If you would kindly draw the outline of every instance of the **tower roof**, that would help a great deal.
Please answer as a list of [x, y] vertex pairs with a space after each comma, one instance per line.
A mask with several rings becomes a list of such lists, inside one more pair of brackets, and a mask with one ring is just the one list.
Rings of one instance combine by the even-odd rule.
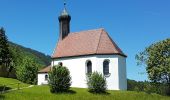
[[64, 17], [64, 19], [67, 18], [71, 19], [71, 17], [68, 12], [66, 8], [66, 2], [64, 2], [64, 8], [61, 13], [59, 17], [59, 20], [63, 19]]
[[62, 40], [59, 41], [52, 56], [52, 58], [59, 58], [68, 57], [79, 56], [92, 55], [96, 55], [107, 54], [120, 55], [126, 57], [126, 56], [122, 51], [116, 44], [109, 36], [105, 30], [103, 29], [97, 29], [95, 30], [91, 30], [79, 32], [71, 33], [66, 37]]
[[68, 16], [69, 14], [65, 7], [64, 7], [63, 11], [62, 11], [60, 16]]

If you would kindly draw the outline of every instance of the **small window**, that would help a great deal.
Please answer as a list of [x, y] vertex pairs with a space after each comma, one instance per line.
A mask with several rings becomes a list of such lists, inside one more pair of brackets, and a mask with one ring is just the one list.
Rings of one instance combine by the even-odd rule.
[[104, 75], [109, 75], [109, 60], [104, 60], [103, 65], [103, 71]]
[[49, 80], [48, 79], [48, 75], [45, 75], [45, 81]]
[[92, 62], [91, 61], [87, 61], [86, 66], [86, 73], [88, 74], [92, 73]]
[[58, 65], [63, 66], [63, 63], [61, 62], [59, 62]]

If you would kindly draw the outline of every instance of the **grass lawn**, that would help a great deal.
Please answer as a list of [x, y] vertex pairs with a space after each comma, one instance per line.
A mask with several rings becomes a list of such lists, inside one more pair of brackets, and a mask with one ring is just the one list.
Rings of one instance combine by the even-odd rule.
[[20, 84], [19, 85], [20, 88], [29, 86], [29, 84], [26, 84], [19, 81], [15, 79], [10, 78], [6, 78], [0, 77], [0, 86], [6, 85], [8, 88], [13, 88], [11, 89], [19, 87], [18, 86], [17, 82], [18, 83], [22, 83]]
[[104, 94], [98, 95], [100, 94], [94, 94], [87, 92], [87, 89], [73, 88], [71, 88], [71, 92], [69, 93], [58, 94], [54, 94], [50, 93], [49, 88], [48, 86], [35, 86], [33, 87], [21, 90], [13, 91], [10, 92], [2, 95], [0, 95], [0, 100], [170, 100], [170, 97], [162, 96], [155, 94], [149, 94], [141, 92], [125, 91], [108, 91], [109, 94]]

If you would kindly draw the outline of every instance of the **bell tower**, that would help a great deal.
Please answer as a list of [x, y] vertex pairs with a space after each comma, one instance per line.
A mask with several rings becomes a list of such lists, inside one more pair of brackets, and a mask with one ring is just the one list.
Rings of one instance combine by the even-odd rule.
[[64, 8], [59, 17], [58, 16], [59, 22], [59, 31], [60, 29], [59, 33], [60, 31], [59, 40], [63, 40], [70, 32], [70, 25], [71, 17], [67, 11], [66, 8], [66, 2], [64, 2]]

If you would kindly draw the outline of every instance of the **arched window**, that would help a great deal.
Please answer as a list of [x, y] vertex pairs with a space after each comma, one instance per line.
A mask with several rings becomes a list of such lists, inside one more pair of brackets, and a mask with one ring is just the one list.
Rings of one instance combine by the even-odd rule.
[[86, 64], [86, 73], [88, 74], [92, 73], [92, 62], [91, 61], [87, 61]]
[[110, 64], [109, 60], [104, 60], [103, 65], [103, 71], [104, 75], [109, 75], [109, 62]]
[[59, 62], [58, 65], [63, 66], [63, 63], [61, 62]]
[[45, 81], [49, 80], [48, 79], [48, 75], [45, 75]]

